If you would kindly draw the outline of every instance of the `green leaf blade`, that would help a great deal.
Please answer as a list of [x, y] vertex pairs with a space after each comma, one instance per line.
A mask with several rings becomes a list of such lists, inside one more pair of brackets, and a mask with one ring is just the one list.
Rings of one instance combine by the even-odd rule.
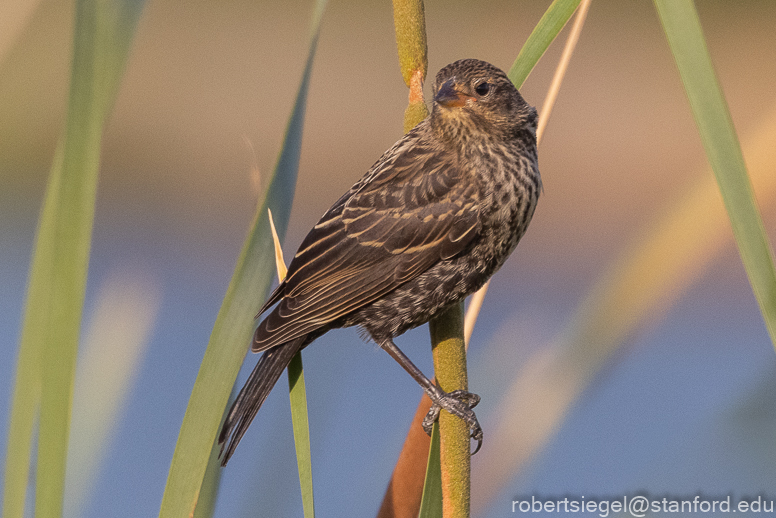
[[294, 437], [304, 514], [305, 518], [314, 518], [313, 480], [312, 475], [310, 440], [306, 392], [301, 352], [295, 355], [288, 367], [289, 393], [290, 398]]
[[160, 510], [159, 518], [188, 517], [196, 510], [206, 470], [215, 457], [211, 455], [231, 390], [245, 356], [253, 328], [253, 319], [274, 277], [275, 261], [267, 209], [271, 208], [278, 233], [282, 238], [287, 228], [295, 186], [300, 155], [306, 100], [322, 12], [326, 4], [325, 0], [317, 0], [315, 9], [310, 47], [303, 76], [285, 134], [282, 148], [263, 202], [257, 210], [248, 236], [237, 261], [236, 267], [217, 317], [187, 408], [176, 445]]
[[554, 0], [540, 20], [521, 49], [515, 61], [507, 74], [509, 78], [517, 88], [520, 88], [549, 46], [555, 39], [580, 4], [581, 0]]
[[36, 477], [36, 515], [58, 517], [62, 512], [70, 414], [76, 361], [92, 231], [102, 131], [117, 92], [143, 2], [126, 0], [77, 1], [68, 113], [64, 136], [56, 154], [49, 179], [34, 246], [21, 339], [10, 425], [3, 505], [4, 516], [11, 518], [21, 517], [23, 513], [30, 459], [34, 416], [40, 404], [40, 428]]
[[776, 348], [776, 273], [773, 256], [755, 199], [741, 149], [724, 96], [716, 76], [706, 44], [699, 18], [691, 0], [654, 0], [670, 47], [673, 54], [709, 161], [716, 178], [731, 224], [740, 255], [772, 341]]
[[440, 444], [439, 423], [435, 422], [433, 426], [425, 479], [424, 484], [419, 515], [419, 518], [443, 518], [443, 505], [441, 471]]

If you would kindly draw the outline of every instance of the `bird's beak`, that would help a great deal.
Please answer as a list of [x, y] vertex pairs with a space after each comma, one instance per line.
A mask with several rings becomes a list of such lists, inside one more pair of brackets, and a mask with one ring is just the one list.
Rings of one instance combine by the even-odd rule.
[[445, 107], [464, 107], [468, 99], [475, 100], [475, 98], [466, 95], [456, 89], [455, 78], [451, 78], [443, 83], [437, 92], [434, 99], [435, 102]]

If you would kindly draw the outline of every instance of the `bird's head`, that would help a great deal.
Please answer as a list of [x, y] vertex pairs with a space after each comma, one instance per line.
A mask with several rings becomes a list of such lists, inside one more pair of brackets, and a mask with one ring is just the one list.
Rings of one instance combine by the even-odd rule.
[[473, 59], [463, 59], [455, 62], [441, 69], [436, 76], [434, 88], [434, 100], [431, 118], [431, 122], [435, 129], [454, 139], [463, 139], [481, 132], [495, 137], [508, 138], [524, 131], [535, 133], [536, 123], [536, 110], [528, 105], [503, 71], [486, 62]]

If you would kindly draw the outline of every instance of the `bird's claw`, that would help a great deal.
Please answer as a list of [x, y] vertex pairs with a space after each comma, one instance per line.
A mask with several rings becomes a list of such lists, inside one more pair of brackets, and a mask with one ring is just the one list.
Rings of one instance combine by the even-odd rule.
[[478, 444], [472, 455], [476, 454], [481, 447], [483, 438], [483, 433], [475, 414], [472, 410], [480, 401], [480, 396], [463, 390], [456, 390], [449, 393], [441, 392], [441, 394], [432, 399], [433, 403], [431, 408], [423, 420], [422, 425], [425, 432], [430, 436], [432, 432], [434, 422], [438, 420], [441, 410], [444, 409], [453, 415], [462, 419], [468, 424], [470, 432], [470, 437], [477, 440]]

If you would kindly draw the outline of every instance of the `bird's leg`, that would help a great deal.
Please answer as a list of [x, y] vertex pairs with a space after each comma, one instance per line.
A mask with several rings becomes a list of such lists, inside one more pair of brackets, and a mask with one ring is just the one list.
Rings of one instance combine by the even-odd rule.
[[479, 442], [473, 454], [477, 453], [482, 445], [483, 432], [472, 409], [480, 400], [479, 396], [463, 390], [456, 390], [449, 393], [445, 392], [429, 380], [395, 344], [388, 338], [380, 342], [381, 347], [409, 373], [423, 389], [431, 399], [433, 405], [423, 421], [423, 429], [430, 436], [433, 424], [437, 420], [441, 409], [445, 409], [451, 414], [464, 420], [469, 426], [471, 437]]

